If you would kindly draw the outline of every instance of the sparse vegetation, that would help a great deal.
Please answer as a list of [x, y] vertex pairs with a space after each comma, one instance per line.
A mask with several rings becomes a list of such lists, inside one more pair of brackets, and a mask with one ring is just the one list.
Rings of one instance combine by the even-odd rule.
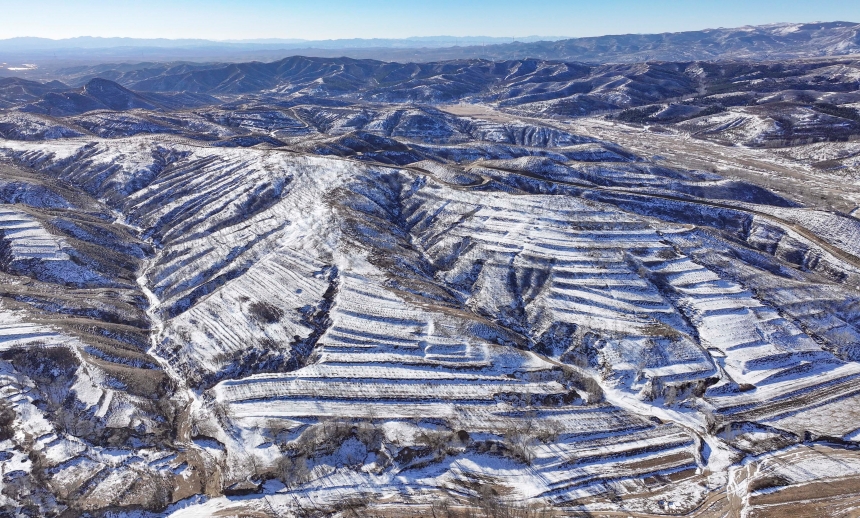
[[453, 501], [448, 498], [442, 498], [435, 501], [430, 505], [429, 514], [432, 518], [549, 518], [557, 515], [552, 507], [535, 503], [527, 504], [507, 500], [499, 494], [498, 489], [489, 484], [481, 484], [476, 487], [475, 495], [463, 501]]
[[849, 107], [838, 106], [830, 103], [815, 103], [814, 108], [818, 111], [833, 116], [855, 121], [860, 123], [860, 112], [856, 109]]
[[508, 428], [502, 432], [504, 449], [500, 450], [503, 454], [530, 466], [534, 460], [536, 447], [541, 443], [547, 444], [556, 441], [561, 430], [561, 426], [553, 420], [539, 420], [534, 413], [528, 412], [523, 418], [514, 420]]
[[653, 121], [654, 120], [652, 116], [660, 110], [661, 106], [649, 106], [642, 108], [632, 108], [623, 111], [614, 116], [615, 119], [622, 122], [642, 124]]

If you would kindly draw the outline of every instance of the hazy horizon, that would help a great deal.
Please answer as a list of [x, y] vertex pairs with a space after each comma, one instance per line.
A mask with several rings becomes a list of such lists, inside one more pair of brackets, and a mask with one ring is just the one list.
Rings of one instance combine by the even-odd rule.
[[156, 42], [162, 41], [171, 42], [195, 42], [265, 44], [272, 43], [301, 43], [347, 41], [422, 41], [440, 39], [451, 40], [503, 40], [510, 41], [515, 38], [517, 40], [526, 39], [543, 38], [552, 40], [574, 38], [573, 36], [543, 35], [529, 35], [509, 37], [503, 36], [490, 36], [478, 34], [474, 35], [456, 36], [444, 34], [423, 36], [410, 36], [398, 38], [370, 37], [313, 39], [295, 38], [274, 38], [229, 39], [191, 38], [153, 38], [118, 36], [101, 36], [83, 35], [60, 38], [53, 38], [38, 36], [16, 36], [8, 38], [0, 38], [0, 41], [21, 40], [29, 39], [55, 41], [86, 40], [120, 40]]
[[251, 0], [244, 2], [189, 0], [153, 0], [143, 3], [88, 0], [73, 2], [50, 0], [40, 3], [38, 14], [22, 9], [19, 2], [0, 0], [5, 23], [0, 24], [0, 39], [23, 37], [62, 39], [78, 37], [156, 39], [201, 39], [228, 43], [243, 40], [289, 40], [322, 41], [344, 39], [398, 39], [430, 37], [524, 38], [527, 34], [549, 38], [597, 36], [615, 34], [679, 32], [722, 27], [839, 20], [860, 21], [860, 2], [833, 0], [808, 3], [765, 0], [744, 1], [738, 0], [686, 2], [671, 0], [649, 3], [632, 0], [613, 0], [601, 3], [555, 0], [525, 3], [508, 0], [467, 2], [446, 0], [429, 3], [413, 1], [368, 0], [359, 4], [345, 0], [324, 2], [269, 0]]

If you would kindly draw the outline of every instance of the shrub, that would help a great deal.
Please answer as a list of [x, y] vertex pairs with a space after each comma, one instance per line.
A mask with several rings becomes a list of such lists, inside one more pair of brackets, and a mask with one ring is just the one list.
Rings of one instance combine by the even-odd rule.
[[482, 514], [476, 514], [471, 510], [467, 510], [465, 515], [448, 515], [454, 517], [454, 516], [473, 517], [477, 518], [479, 516], [487, 518], [548, 518], [553, 515], [551, 508], [538, 505], [519, 504], [519, 503], [507, 501], [500, 496], [498, 491], [488, 484], [483, 484], [478, 489], [476, 498], [471, 499], [472, 505]]
[[534, 415], [527, 415], [526, 417], [513, 423], [510, 427], [503, 432], [503, 446], [502, 453], [528, 465], [532, 464], [535, 454], [534, 450], [539, 442], [544, 444], [556, 441], [561, 431], [561, 427], [557, 422], [549, 420], [539, 422]]
[[280, 459], [278, 465], [278, 474], [281, 481], [289, 488], [294, 488], [302, 485], [306, 483], [310, 480], [310, 471], [307, 466], [307, 458], [304, 454], [293, 457], [285, 456]]
[[261, 322], [269, 324], [278, 322], [283, 317], [284, 313], [281, 309], [269, 303], [261, 301], [257, 301], [249, 305], [249, 313], [254, 317]]
[[16, 414], [10, 402], [5, 399], [0, 399], [0, 440], [6, 440], [11, 438], [14, 436], [15, 430], [12, 425], [16, 417]]

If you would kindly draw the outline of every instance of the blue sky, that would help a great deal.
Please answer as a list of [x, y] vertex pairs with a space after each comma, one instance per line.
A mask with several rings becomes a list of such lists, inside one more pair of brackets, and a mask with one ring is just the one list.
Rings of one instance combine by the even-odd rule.
[[782, 22], [826, 21], [843, 20], [860, 22], [860, 0], [808, 0], [804, 1], [728, 0], [713, 1], [681, 0], [566, 0], [365, 0], [357, 1], [335, 0], [57, 0], [0, 0], [0, 37], [33, 36], [60, 38], [79, 36], [105, 36], [226, 39], [281, 38], [323, 39], [346, 38], [391, 38], [438, 35], [469, 36], [524, 36], [529, 35], [590, 36], [608, 34], [664, 32]]

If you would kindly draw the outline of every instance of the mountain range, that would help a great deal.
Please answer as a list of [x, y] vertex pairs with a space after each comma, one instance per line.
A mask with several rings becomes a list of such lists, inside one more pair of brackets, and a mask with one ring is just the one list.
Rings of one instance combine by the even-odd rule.
[[[566, 39], [531, 37], [525, 38], [455, 37], [428, 37], [424, 38], [308, 41], [285, 40], [244, 42], [221, 42], [202, 40], [148, 40], [117, 38], [77, 38], [62, 40], [19, 38], [0, 40], [0, 61], [13, 64], [27, 63], [55, 69], [62, 64], [134, 61], [272, 61], [295, 55], [322, 57], [346, 57], [405, 62], [424, 62], [460, 59], [485, 59], [497, 61], [516, 59], [537, 59], [603, 63], [622, 62], [716, 60], [738, 59], [753, 60], [783, 59], [860, 53], [860, 24], [838, 21], [822, 23], [779, 24], [657, 34], [632, 34]], [[40, 72], [29, 72], [34, 78]]]

